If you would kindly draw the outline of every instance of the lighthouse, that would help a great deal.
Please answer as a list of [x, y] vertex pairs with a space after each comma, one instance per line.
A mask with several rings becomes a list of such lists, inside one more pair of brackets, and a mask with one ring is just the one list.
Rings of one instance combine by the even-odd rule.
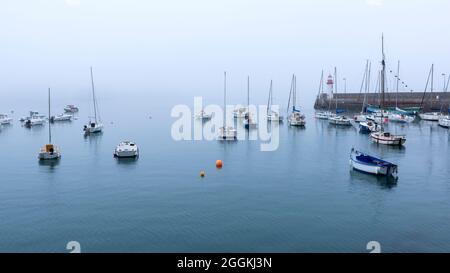
[[330, 95], [334, 93], [333, 92], [334, 83], [332, 75], [330, 74], [327, 79], [328, 92]]

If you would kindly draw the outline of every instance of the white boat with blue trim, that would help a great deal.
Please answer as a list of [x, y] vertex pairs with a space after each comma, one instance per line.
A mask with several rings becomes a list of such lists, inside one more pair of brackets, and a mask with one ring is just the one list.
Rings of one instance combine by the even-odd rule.
[[363, 153], [352, 148], [350, 155], [350, 165], [354, 170], [378, 176], [383, 176], [397, 178], [398, 172], [398, 166], [392, 163], [370, 155]]

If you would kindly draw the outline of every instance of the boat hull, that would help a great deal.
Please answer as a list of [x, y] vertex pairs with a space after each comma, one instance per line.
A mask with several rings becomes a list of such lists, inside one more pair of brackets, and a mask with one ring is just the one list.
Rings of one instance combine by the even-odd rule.
[[388, 145], [395, 146], [399, 146], [403, 145], [406, 141], [406, 138], [402, 136], [394, 136], [386, 137], [382, 135], [380, 135], [377, 131], [376, 133], [372, 133], [371, 136], [372, 141], [378, 144]]

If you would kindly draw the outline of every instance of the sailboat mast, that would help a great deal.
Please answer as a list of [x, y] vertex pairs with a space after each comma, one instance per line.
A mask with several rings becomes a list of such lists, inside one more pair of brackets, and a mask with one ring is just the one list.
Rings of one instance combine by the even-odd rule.
[[249, 114], [249, 106], [250, 94], [249, 96], [250, 88], [249, 77], [248, 75], [247, 82], [247, 111]]
[[384, 37], [382, 34], [382, 68], [380, 81], [381, 89], [381, 103], [380, 107], [383, 112], [384, 107], [385, 93], [385, 64], [384, 45]]
[[335, 66], [334, 70], [335, 82], [335, 93], [334, 95], [336, 96], [335, 101], [335, 112], [337, 113], [338, 104], [337, 93], [338, 89], [337, 88], [337, 69]]
[[267, 115], [269, 115], [270, 109], [271, 111], [272, 99], [272, 79], [270, 82], [269, 95], [267, 109]]
[[94, 116], [95, 122], [97, 125], [97, 107], [95, 94], [94, 81], [93, 76], [93, 72], [92, 65], [90, 68], [91, 78], [92, 92], [94, 108]]
[[226, 70], [224, 73], [224, 103], [223, 120], [223, 127], [225, 131], [226, 125]]
[[49, 143], [50, 145], [52, 141], [51, 134], [51, 125], [50, 118], [51, 120], [51, 115], [50, 108], [51, 110], [50, 99], [50, 88], [48, 88], [48, 111], [49, 127]]
[[293, 74], [292, 85], [293, 86], [292, 91], [292, 108], [293, 106], [292, 111], [296, 110], [295, 109], [296, 101], [296, 79], [295, 74]]
[[396, 74], [397, 79], [396, 88], [396, 107], [398, 107], [398, 96], [399, 88], [400, 74], [399, 76], [400, 70], [400, 62], [398, 59], [397, 72], [397, 76]]

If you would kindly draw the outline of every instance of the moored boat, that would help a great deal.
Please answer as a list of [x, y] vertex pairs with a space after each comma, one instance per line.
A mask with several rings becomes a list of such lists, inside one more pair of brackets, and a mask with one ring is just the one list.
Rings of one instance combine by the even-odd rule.
[[378, 176], [383, 176], [397, 178], [398, 172], [398, 166], [392, 163], [370, 155], [363, 153], [352, 148], [350, 155], [350, 165], [352, 169], [362, 172]]
[[[50, 122], [48, 126], [49, 130], [48, 131], [49, 140], [47, 144], [43, 147], [41, 149], [38, 156], [39, 160], [55, 160], [60, 158], [61, 154], [58, 147], [52, 143], [51, 126]], [[48, 115], [50, 119], [50, 92], [50, 87], [48, 90], [48, 105], [49, 111]]]
[[79, 111], [78, 107], [77, 107], [74, 105], [68, 105], [64, 107], [64, 111], [70, 113], [75, 113]]
[[438, 121], [438, 125], [445, 128], [450, 128], [450, 116], [445, 116], [441, 117]]
[[338, 115], [329, 118], [329, 123], [335, 125], [346, 126], [350, 126], [352, 125], [351, 121], [353, 120], [345, 116]]
[[121, 158], [134, 158], [139, 156], [139, 149], [136, 143], [135, 142], [127, 141], [122, 141], [122, 142], [118, 144], [118, 145], [114, 151], [114, 157]]
[[0, 114], [0, 124], [2, 125], [6, 125], [11, 123], [12, 122], [12, 118], [7, 115], [9, 114]]

